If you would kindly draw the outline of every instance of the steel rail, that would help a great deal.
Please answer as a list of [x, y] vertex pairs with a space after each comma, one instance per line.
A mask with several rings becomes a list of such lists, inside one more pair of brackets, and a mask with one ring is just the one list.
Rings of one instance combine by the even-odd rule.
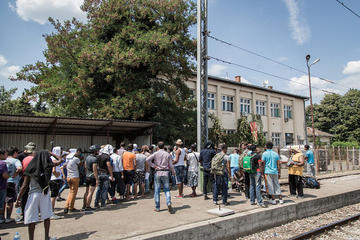
[[341, 226], [347, 224], [360, 218], [360, 214], [356, 214], [356, 215], [351, 216], [344, 219], [340, 220], [334, 222], [320, 227], [304, 233], [298, 235], [291, 238], [288, 239], [290, 240], [296, 240], [309, 239], [324, 232], [328, 230], [330, 230], [338, 226]]

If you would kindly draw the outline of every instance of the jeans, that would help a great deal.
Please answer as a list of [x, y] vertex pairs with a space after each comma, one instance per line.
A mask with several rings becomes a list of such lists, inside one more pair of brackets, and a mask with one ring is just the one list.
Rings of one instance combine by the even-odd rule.
[[244, 178], [245, 190], [245, 194], [246, 198], [248, 198], [249, 200], [250, 196], [250, 174], [246, 172], [244, 172]]
[[256, 194], [257, 203], [260, 204], [263, 202], [261, 192], [261, 178], [262, 180], [261, 173], [259, 172], [255, 173], [248, 174], [250, 175], [250, 199], [251, 203], [255, 203], [255, 196]]
[[68, 184], [67, 180], [65, 180], [64, 179], [63, 184], [59, 191], [59, 195], [67, 188], [69, 187]]
[[113, 198], [114, 198], [116, 194], [117, 191], [119, 195], [122, 196], [125, 194], [125, 184], [122, 178], [121, 177], [121, 173], [119, 172], [113, 172], [113, 174], [115, 181], [111, 182], [110, 181], [110, 186], [109, 193], [112, 199]]
[[160, 209], [160, 196], [161, 184], [163, 184], [163, 188], [165, 193], [166, 198], [166, 202], [168, 206], [171, 205], [171, 198], [169, 184], [169, 176], [158, 176], [158, 174], [155, 174], [155, 189], [154, 193], [155, 205], [156, 209]]
[[208, 188], [207, 190], [207, 187], [210, 180], [210, 184], [213, 186], [214, 181], [214, 177], [213, 174], [210, 173], [210, 170], [208, 171], [204, 169], [203, 174], [203, 192], [205, 196], [207, 193]]
[[99, 176], [99, 185], [96, 194], [95, 202], [95, 206], [99, 205], [99, 202], [101, 202], [101, 206], [105, 206], [105, 204], [107, 197], [109, 186], [109, 178], [105, 176], [101, 176], [100, 178]]
[[294, 175], [289, 175], [289, 179], [288, 177], [289, 182], [289, 186], [290, 194], [292, 195], [296, 195], [296, 191], [298, 192], [298, 196], [301, 197], [303, 197], [303, 187], [302, 176]]
[[236, 171], [237, 172], [239, 169], [239, 167], [231, 167], [231, 177], [233, 177]]
[[65, 208], [67, 208], [71, 210], [74, 209], [74, 205], [76, 197], [78, 190], [80, 179], [81, 178], [68, 178], [67, 181], [69, 185], [70, 190], [68, 196], [66, 203]]
[[315, 166], [316, 165], [312, 164], [307, 163], [306, 166], [307, 170], [307, 174], [313, 177], [315, 177]]
[[218, 196], [219, 190], [221, 190], [222, 196], [222, 202], [225, 204], [227, 202], [228, 190], [228, 183], [226, 174], [222, 175], [216, 175], [214, 176], [213, 191], [213, 201], [216, 202], [218, 201]]

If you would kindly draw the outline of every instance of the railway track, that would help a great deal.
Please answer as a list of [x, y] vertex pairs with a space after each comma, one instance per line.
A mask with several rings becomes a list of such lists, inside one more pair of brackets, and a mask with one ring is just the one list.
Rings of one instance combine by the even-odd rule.
[[289, 240], [295, 240], [312, 239], [312, 238], [327, 232], [328, 231], [341, 226], [348, 224], [352, 222], [360, 219], [360, 214], [356, 214], [356, 215], [351, 216], [325, 225], [309, 231], [303, 233], [293, 237], [289, 238]]

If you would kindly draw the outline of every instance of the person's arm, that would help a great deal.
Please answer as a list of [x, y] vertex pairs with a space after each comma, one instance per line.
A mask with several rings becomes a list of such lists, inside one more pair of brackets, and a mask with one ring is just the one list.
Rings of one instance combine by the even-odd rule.
[[29, 176], [25, 176], [24, 181], [20, 189], [20, 191], [17, 198], [15, 205], [15, 207], [20, 207], [21, 205], [22, 196], [23, 196], [26, 191], [28, 187], [30, 182], [30, 178]]
[[96, 162], [92, 164], [93, 173], [96, 180], [96, 186], [100, 185], [99, 184], [99, 180], [98, 173], [97, 163]]
[[122, 180], [124, 177], [124, 171], [122, 162], [122, 158], [120, 155], [118, 158], [119, 164], [118, 164], [121, 175]]
[[2, 176], [3, 179], [7, 180], [9, 178], [9, 174], [6, 170], [6, 172], [3, 172], [1, 176]]
[[18, 176], [22, 171], [22, 165], [20, 161], [21, 160], [18, 160], [15, 162], [16, 170], [13, 176], [14, 177]]
[[107, 161], [106, 163], [108, 171], [110, 175], [110, 180], [113, 181], [114, 180], [113, 175], [112, 166], [110, 161]]
[[174, 177], [175, 175], [176, 177], [176, 174], [173, 163], [171, 155], [169, 155], [168, 160], [169, 164], [169, 168], [171, 171]]
[[180, 148], [179, 150], [178, 148], [175, 153], [175, 158], [173, 162], [173, 164], [174, 164], [178, 163], [181, 152]]
[[202, 152], [200, 152], [199, 159], [200, 164], [202, 165], [203, 161], [203, 156]]
[[299, 166], [303, 166], [304, 164], [304, 157], [302, 154], [299, 158], [300, 162], [296, 162], [295, 165]]
[[157, 167], [156, 166], [152, 161], [154, 160], [155, 153], [153, 153], [153, 154], [148, 157], [147, 157], [146, 161], [149, 166], [153, 168]]
[[231, 174], [230, 161], [228, 158], [227, 161], [226, 160], [228, 174], [229, 180], [231, 178]]
[[278, 177], [280, 180], [281, 174], [281, 164], [280, 157], [277, 162], [278, 173]]
[[60, 176], [60, 173], [56, 171], [56, 167], [53, 167], [52, 172], [53, 174], [56, 178]]
[[63, 161], [64, 160], [60, 157], [62, 156], [59, 156], [49, 151], [49, 154], [55, 158], [56, 158], [56, 160], [52, 160], [54, 166], [56, 166], [60, 165]]

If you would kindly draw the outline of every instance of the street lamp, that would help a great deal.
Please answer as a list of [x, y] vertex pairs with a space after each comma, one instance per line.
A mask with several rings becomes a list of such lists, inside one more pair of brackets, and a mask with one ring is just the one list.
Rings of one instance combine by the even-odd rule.
[[[319, 62], [320, 60], [321, 59], [316, 59], [314, 62], [309, 65], [310, 55], [308, 55], [306, 56], [306, 60], [308, 71], [309, 86], [310, 98], [311, 116], [312, 123], [313, 141], [313, 147], [315, 152], [316, 150], [316, 140], [314, 124], [314, 112], [312, 100], [312, 95], [311, 82], [310, 67], [315, 64]], [[319, 161], [318, 157], [315, 157], [316, 167], [316, 171], [319, 172]], [[316, 154], [313, 155], [316, 156]]]

